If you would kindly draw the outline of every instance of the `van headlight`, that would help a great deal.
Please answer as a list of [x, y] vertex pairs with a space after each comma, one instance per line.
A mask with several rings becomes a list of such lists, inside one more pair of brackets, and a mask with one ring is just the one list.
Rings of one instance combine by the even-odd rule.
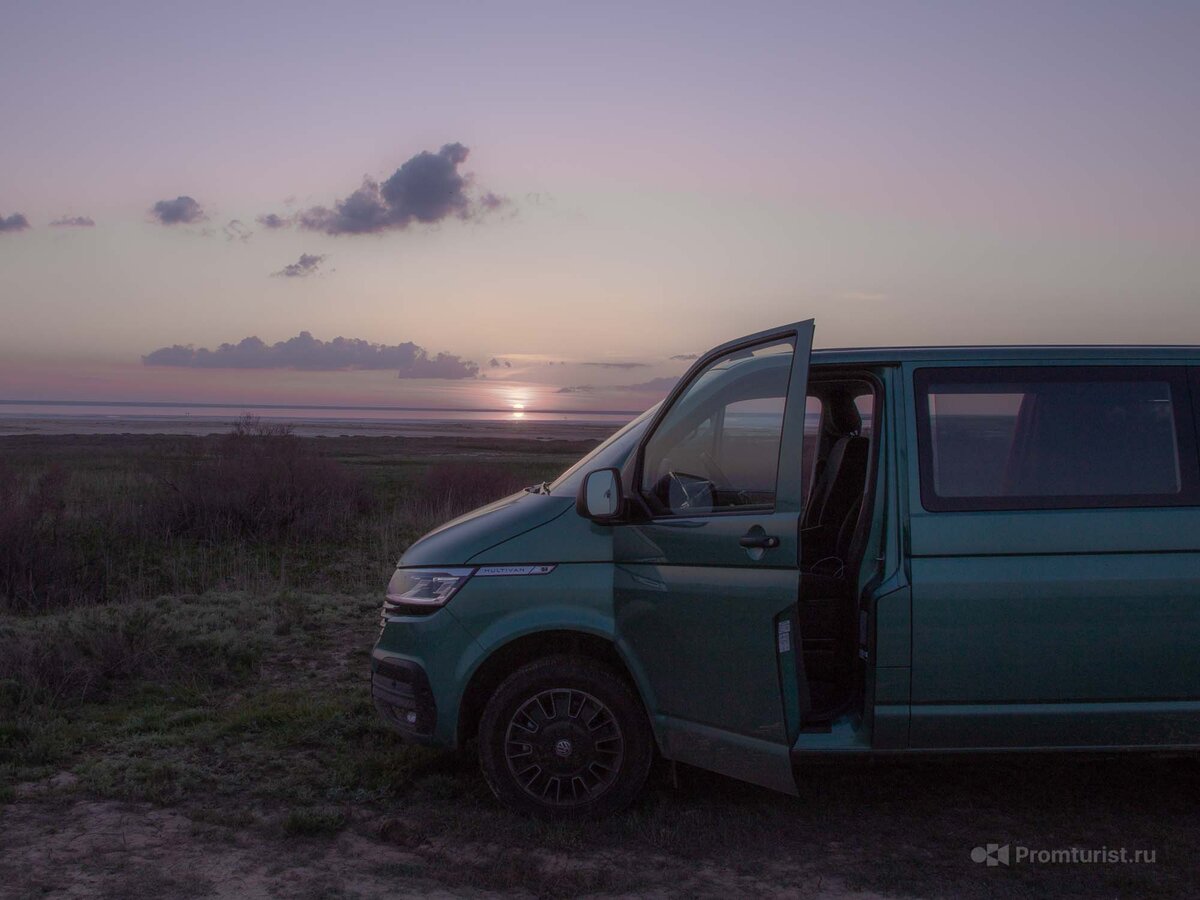
[[431, 611], [446, 604], [469, 579], [474, 572], [474, 568], [397, 568], [388, 585], [384, 607], [384, 614], [411, 614]]

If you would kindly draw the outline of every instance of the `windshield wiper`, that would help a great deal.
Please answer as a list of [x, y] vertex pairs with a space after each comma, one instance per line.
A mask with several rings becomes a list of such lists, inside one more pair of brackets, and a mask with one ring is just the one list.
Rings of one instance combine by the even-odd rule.
[[543, 481], [542, 483], [536, 484], [525, 488], [524, 491], [535, 494], [549, 494], [549, 482]]

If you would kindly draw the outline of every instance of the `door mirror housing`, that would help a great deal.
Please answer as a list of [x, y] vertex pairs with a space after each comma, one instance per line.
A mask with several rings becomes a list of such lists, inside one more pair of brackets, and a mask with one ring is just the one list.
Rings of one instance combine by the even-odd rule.
[[609, 523], [620, 517], [624, 506], [620, 471], [615, 468], [603, 468], [588, 473], [581, 484], [575, 507], [579, 514], [598, 523]]

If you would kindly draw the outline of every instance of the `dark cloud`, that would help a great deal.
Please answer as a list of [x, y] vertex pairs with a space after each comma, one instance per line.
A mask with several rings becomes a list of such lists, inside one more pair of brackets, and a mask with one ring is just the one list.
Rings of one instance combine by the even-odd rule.
[[651, 379], [648, 381], [637, 384], [623, 385], [618, 388], [620, 390], [653, 392], [665, 394], [671, 390], [680, 379], [673, 376], [665, 376]]
[[90, 228], [95, 226], [94, 220], [87, 216], [78, 216], [70, 217], [64, 216], [55, 220], [50, 223], [51, 227], [75, 227]]
[[232, 219], [223, 227], [222, 231], [228, 241], [236, 240], [244, 242], [249, 240], [253, 233], [244, 223], [237, 219]]
[[494, 357], [489, 360], [488, 365], [492, 368], [498, 368], [501, 364], [497, 358]]
[[684, 361], [693, 361], [699, 358], [699, 354], [693, 353], [688, 354], [678, 354], [670, 357], [671, 360]]
[[299, 258], [297, 262], [287, 265], [279, 271], [272, 273], [272, 277], [285, 277], [289, 278], [308, 277], [317, 273], [320, 265], [327, 256], [303, 253]]
[[445, 144], [436, 154], [425, 150], [406, 161], [388, 178], [381, 182], [365, 177], [360, 188], [330, 209], [322, 206], [312, 207], [296, 215], [299, 227], [332, 235], [378, 233], [390, 230], [402, 230], [415, 222], [427, 224], [437, 223], [451, 217], [468, 220], [505, 206], [508, 200], [488, 192], [476, 201], [469, 193], [470, 177], [458, 171], [470, 152], [462, 143]]
[[478, 366], [453, 354], [441, 353], [432, 356], [412, 341], [394, 345], [375, 344], [364, 340], [339, 337], [327, 342], [315, 338], [306, 331], [293, 338], [270, 345], [255, 337], [248, 337], [235, 344], [225, 343], [212, 350], [182, 344], [161, 348], [142, 357], [143, 364], [149, 366], [171, 366], [216, 369], [297, 369], [313, 371], [376, 370], [395, 369], [401, 379], [416, 378], [457, 379], [472, 378], [478, 374]]
[[635, 391], [656, 393], [664, 395], [677, 383], [678, 378], [671, 376], [653, 378], [645, 383], [604, 386], [584, 385], [570, 386], [559, 388], [556, 393], [570, 394], [575, 393], [589, 393], [598, 391], [631, 392]]
[[272, 230], [286, 228], [291, 226], [292, 220], [288, 217], [283, 217], [274, 213], [270, 213], [259, 216], [256, 221], [265, 228]]
[[16, 232], [25, 230], [31, 227], [27, 219], [23, 214], [18, 213], [14, 213], [6, 217], [0, 214], [0, 233], [7, 232]]
[[581, 365], [595, 367], [618, 369], [628, 369], [649, 367], [649, 364], [638, 362], [618, 362], [592, 361], [580, 363]]
[[189, 196], [180, 196], [173, 200], [161, 200], [155, 203], [149, 213], [162, 225], [193, 224], [204, 221], [207, 217], [202, 207], [196, 200]]

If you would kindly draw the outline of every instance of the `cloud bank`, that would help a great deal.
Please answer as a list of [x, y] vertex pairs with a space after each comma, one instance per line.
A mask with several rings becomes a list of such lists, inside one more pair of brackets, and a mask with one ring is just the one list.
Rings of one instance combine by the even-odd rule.
[[6, 217], [0, 214], [0, 233], [9, 232], [17, 232], [25, 230], [31, 227], [27, 219], [23, 214], [18, 213], [14, 213]]
[[378, 344], [359, 339], [339, 337], [327, 342], [315, 338], [306, 330], [293, 338], [269, 345], [257, 337], [247, 337], [236, 344], [224, 343], [212, 350], [185, 345], [175, 345], [158, 349], [141, 357], [144, 365], [220, 369], [295, 369], [311, 371], [396, 370], [399, 378], [461, 379], [477, 377], [479, 365], [448, 353], [430, 354], [412, 341], [394, 345]]
[[319, 270], [320, 264], [326, 259], [326, 255], [319, 255], [303, 253], [296, 263], [289, 264], [279, 271], [272, 273], [272, 277], [303, 278], [316, 274]]
[[641, 362], [619, 362], [597, 361], [580, 362], [581, 365], [585, 366], [616, 369], [629, 369], [649, 367], [650, 364]]
[[236, 241], [246, 242], [252, 237], [253, 233], [244, 223], [237, 219], [232, 219], [221, 229], [227, 241]]
[[182, 195], [172, 200], [161, 200], [155, 203], [150, 212], [153, 218], [160, 224], [167, 226], [181, 224], [193, 224], [204, 221], [207, 217], [202, 207], [196, 200], [189, 196]]
[[78, 216], [70, 217], [64, 216], [55, 220], [50, 223], [51, 227], [71, 227], [88, 228], [95, 227], [95, 222], [91, 217], [85, 216]]
[[468, 157], [469, 149], [460, 143], [445, 144], [436, 154], [425, 150], [406, 161], [388, 178], [381, 182], [365, 177], [361, 187], [343, 200], [337, 201], [332, 209], [322, 206], [312, 207], [297, 214], [296, 219], [301, 228], [331, 235], [371, 234], [404, 229], [415, 223], [434, 224], [453, 217], [463, 220], [474, 219], [508, 204], [506, 199], [490, 192], [475, 200], [470, 194], [471, 178], [458, 170]]
[[665, 395], [675, 386], [679, 379], [673, 376], [664, 376], [651, 379], [645, 382], [634, 384], [604, 386], [586, 385], [566, 386], [558, 389], [555, 393], [566, 394], [601, 392], [607, 391], [616, 392], [650, 392]]

